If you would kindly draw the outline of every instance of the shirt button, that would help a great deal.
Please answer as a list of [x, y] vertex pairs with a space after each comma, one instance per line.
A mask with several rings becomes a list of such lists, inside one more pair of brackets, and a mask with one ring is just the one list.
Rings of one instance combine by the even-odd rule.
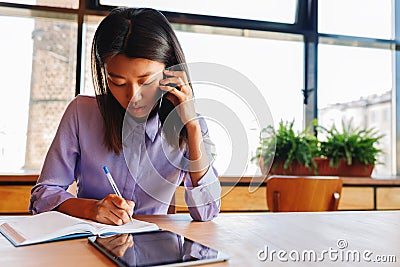
[[201, 249], [200, 251], [200, 255], [203, 256], [205, 256], [207, 254], [207, 250], [205, 249]]

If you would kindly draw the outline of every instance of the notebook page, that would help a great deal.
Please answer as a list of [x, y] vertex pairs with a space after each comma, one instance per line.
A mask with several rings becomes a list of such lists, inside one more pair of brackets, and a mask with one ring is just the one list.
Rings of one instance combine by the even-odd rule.
[[47, 240], [64, 235], [77, 232], [87, 231], [89, 224], [84, 221], [74, 217], [62, 213], [51, 211], [28, 217], [20, 220], [11, 221], [7, 222], [8, 226], [12, 228], [14, 232], [21, 236], [25, 240], [29, 242], [39, 241], [43, 241]]
[[142, 221], [134, 219], [132, 219], [132, 222], [129, 222], [125, 224], [119, 226], [115, 225], [108, 225], [100, 223], [95, 222], [91, 222], [92, 226], [93, 226], [97, 229], [96, 230], [92, 232], [96, 234], [115, 233], [130, 233], [146, 231], [159, 230], [158, 226], [155, 224]]

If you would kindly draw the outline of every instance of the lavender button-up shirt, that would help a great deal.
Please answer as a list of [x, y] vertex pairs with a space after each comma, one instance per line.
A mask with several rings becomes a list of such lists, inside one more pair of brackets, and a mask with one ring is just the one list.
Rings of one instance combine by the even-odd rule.
[[[188, 169], [188, 148], [180, 149], [174, 148], [167, 143], [162, 133], [157, 115], [152, 118], [145, 124], [136, 122], [126, 115], [123, 130], [123, 151], [118, 155], [109, 151], [103, 143], [104, 137], [104, 124], [95, 98], [88, 96], [77, 96], [68, 106], [61, 121], [55, 137], [47, 154], [38, 182], [32, 189], [29, 210], [34, 214], [51, 210], [55, 208], [67, 199], [75, 197], [65, 190], [76, 180], [78, 188], [77, 198], [101, 199], [114, 192], [103, 170], [103, 166], [107, 166], [111, 173], [119, 190], [124, 198], [135, 202], [134, 214], [166, 214], [176, 188], [183, 180], [185, 187], [185, 200], [189, 208], [189, 212], [193, 219], [205, 221], [214, 218], [219, 213], [221, 188], [215, 170], [211, 164], [207, 172], [200, 180], [197, 187], [193, 187]], [[199, 119], [205, 144], [210, 144], [206, 123], [203, 119]], [[207, 154], [211, 157], [210, 146], [206, 145]]]

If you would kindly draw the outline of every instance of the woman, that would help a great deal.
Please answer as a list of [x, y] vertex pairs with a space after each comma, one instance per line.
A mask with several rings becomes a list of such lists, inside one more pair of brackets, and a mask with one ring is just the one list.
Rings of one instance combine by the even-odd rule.
[[[210, 143], [205, 121], [196, 115], [193, 103], [193, 94], [185, 64], [184, 54], [170, 24], [160, 12], [150, 9], [119, 8], [112, 11], [100, 24], [95, 34], [92, 46], [92, 72], [96, 97], [78, 96], [70, 103], [64, 114], [55, 137], [46, 157], [43, 168], [37, 183], [32, 190], [29, 210], [34, 214], [51, 210], [56, 210], [74, 216], [93, 220], [104, 223], [121, 225], [129, 221], [131, 214], [166, 214], [176, 188], [183, 180], [185, 187], [185, 198], [192, 219], [204, 221], [213, 219], [219, 213], [221, 188], [215, 170], [211, 164], [210, 149], [204, 145]], [[103, 166], [108, 166], [122, 197], [115, 194], [103, 171]], [[65, 191], [74, 182], [74, 178], [78, 182], [77, 198]], [[169, 70], [174, 66], [178, 69]]]

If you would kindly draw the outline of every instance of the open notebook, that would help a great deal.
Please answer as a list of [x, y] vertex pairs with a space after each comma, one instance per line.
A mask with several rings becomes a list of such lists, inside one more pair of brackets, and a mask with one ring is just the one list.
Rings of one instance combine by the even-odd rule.
[[120, 226], [110, 225], [85, 220], [74, 217], [55, 211], [51, 211], [20, 219], [8, 221], [0, 225], [0, 232], [15, 246], [20, 246], [73, 238], [85, 236], [110, 234], [119, 233], [134, 233], [159, 230], [159, 227], [155, 224], [133, 219], [133, 221]]

